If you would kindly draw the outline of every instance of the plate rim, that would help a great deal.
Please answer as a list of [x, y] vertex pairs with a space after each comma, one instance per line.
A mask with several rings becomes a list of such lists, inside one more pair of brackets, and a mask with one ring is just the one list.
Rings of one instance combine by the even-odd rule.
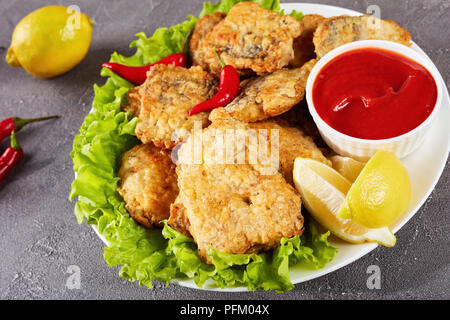
[[[364, 249], [360, 253], [353, 256], [332, 267], [320, 269], [309, 275], [297, 280], [290, 279], [294, 285], [310, 281], [331, 273], [351, 264], [365, 256], [377, 248], [380, 245], [373, 243], [366, 243]], [[438, 169], [439, 175], [433, 181], [424, 196], [415, 207], [411, 209], [411, 213], [392, 229], [393, 233], [397, 233], [402, 228], [415, 216], [429, 198], [443, 174], [450, 154], [450, 141], [447, 142], [446, 158]], [[360, 15], [363, 13], [350, 9], [332, 5], [313, 3], [296, 3], [280, 3], [281, 8], [287, 11], [294, 10], [305, 11], [320, 14], [320, 12], [314, 12], [318, 7], [318, 10], [339, 10], [341, 14]], [[200, 288], [196, 285], [192, 279], [185, 280], [173, 279], [170, 282], [185, 287], [205, 291], [228, 292], [251, 292], [245, 287], [211, 288], [206, 287]], [[443, 101], [450, 101], [450, 95], [448, 89], [438, 68], [440, 79], [443, 85]], [[110, 246], [105, 238], [98, 230], [97, 225], [91, 225], [97, 235], [106, 246]], [[417, 50], [427, 58], [434, 64], [434, 63], [422, 48], [413, 41], [413, 48]], [[441, 112], [446, 109], [450, 111], [450, 103], [448, 103], [441, 107]], [[313, 10], [305, 9], [308, 7]]]

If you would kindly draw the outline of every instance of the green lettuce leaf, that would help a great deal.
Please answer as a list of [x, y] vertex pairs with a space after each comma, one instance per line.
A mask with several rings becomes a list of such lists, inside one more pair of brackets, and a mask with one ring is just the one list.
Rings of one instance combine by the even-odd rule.
[[299, 20], [301, 20], [304, 16], [305, 15], [301, 12], [294, 10], [290, 13], [290, 15]]
[[[71, 155], [76, 176], [69, 197], [71, 201], [77, 199], [74, 212], [78, 223], [94, 224], [110, 245], [104, 249], [104, 257], [109, 266], [121, 265], [120, 276], [151, 288], [153, 280], [157, 279], [166, 283], [178, 279], [193, 279], [199, 287], [212, 284], [222, 288], [232, 286], [243, 286], [253, 290], [272, 290], [283, 292], [290, 290], [294, 287], [289, 277], [289, 266], [303, 264], [309, 268], [321, 268], [332, 259], [336, 251], [327, 240], [329, 233], [320, 234], [313, 222], [309, 223], [303, 236], [290, 239], [283, 239], [280, 247], [273, 251], [259, 254], [237, 255], [222, 253], [212, 249], [208, 252], [208, 257], [212, 264], [207, 264], [198, 257], [196, 242], [165, 224], [163, 230], [147, 230], [135, 222], [126, 211], [124, 202], [117, 191], [119, 182], [117, 161], [121, 154], [139, 143], [134, 132], [138, 119], [121, 110], [121, 105], [125, 104], [127, 92], [133, 85], [107, 69], [102, 69], [101, 75], [108, 78], [103, 86], [94, 85], [93, 112], [87, 115], [81, 127], [80, 132], [74, 139]], [[136, 53], [129, 58], [114, 52], [110, 61], [135, 66], [153, 63], [171, 54], [185, 49], [184, 43], [200, 17], [219, 11], [228, 13], [232, 6], [242, 0], [223, 0], [213, 4], [206, 2], [199, 17], [189, 16], [187, 20], [180, 24], [169, 28], [160, 28], [149, 38], [143, 33], [139, 33], [129, 47], [136, 48]], [[255, 0], [266, 9], [280, 11], [280, 0]], [[303, 14], [294, 11], [293, 16], [301, 20]]]

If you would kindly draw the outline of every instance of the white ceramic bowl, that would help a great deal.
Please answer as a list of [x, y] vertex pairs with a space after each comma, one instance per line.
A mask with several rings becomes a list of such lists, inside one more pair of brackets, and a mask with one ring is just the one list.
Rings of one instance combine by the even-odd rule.
[[[410, 48], [400, 44], [388, 41], [372, 40], [365, 40], [347, 44], [337, 48], [320, 59], [311, 72], [307, 83], [306, 94], [309, 110], [317, 126], [324, 141], [337, 153], [341, 155], [351, 157], [359, 160], [366, 161], [372, 157], [378, 150], [385, 150], [393, 152], [398, 158], [403, 158], [415, 151], [422, 143], [434, 119], [440, 108], [442, 100], [442, 85], [439, 73], [437, 69], [428, 57]], [[369, 140], [356, 138], [342, 133], [336, 130], [326, 123], [318, 114], [313, 104], [312, 93], [313, 86], [317, 76], [323, 68], [332, 60], [338, 56], [346, 52], [363, 48], [379, 48], [391, 51], [407, 57], [426, 68], [432, 76], [437, 86], [437, 98], [435, 107], [433, 111], [425, 121], [413, 130], [403, 135], [388, 139], [378, 140]]]

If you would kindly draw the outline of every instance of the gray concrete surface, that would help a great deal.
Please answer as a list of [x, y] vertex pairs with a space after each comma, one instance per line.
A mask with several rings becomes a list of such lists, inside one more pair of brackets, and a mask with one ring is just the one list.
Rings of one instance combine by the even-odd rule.
[[[230, 293], [208, 292], [181, 287], [172, 283], [168, 288], [158, 282], [152, 291], [118, 277], [118, 268], [108, 268], [103, 259], [103, 245], [90, 227], [78, 225], [72, 212], [74, 205], [67, 200], [73, 176], [70, 154], [73, 139], [90, 107], [93, 96], [93, 84], [105, 81], [99, 76], [100, 64], [109, 59], [109, 54], [116, 50], [125, 54], [133, 52], [127, 47], [136, 32], [143, 31], [150, 35], [157, 27], [173, 25], [184, 20], [187, 14], [200, 12], [202, 0], [90, 1], [73, 1], [0, 0], [0, 119], [12, 116], [28, 117], [55, 114], [63, 116], [60, 120], [31, 126], [19, 134], [20, 141], [26, 153], [25, 158], [0, 186], [0, 298], [7, 299], [416, 299], [450, 299], [450, 238], [449, 171], [448, 166], [434, 192], [418, 213], [398, 234], [398, 244], [394, 249], [379, 248], [358, 261], [327, 276], [296, 286], [295, 290], [282, 294], [260, 292], [250, 293]], [[88, 55], [80, 65], [66, 75], [50, 80], [43, 80], [32, 77], [20, 69], [10, 69], [4, 59], [14, 26], [28, 12], [44, 5], [55, 3], [67, 5], [76, 4], [95, 21], [92, 45]], [[411, 31], [414, 39], [431, 57], [443, 75], [448, 87], [450, 69], [449, 34], [450, 0], [371, 0], [367, 1], [343, 0], [309, 1], [331, 4], [365, 12], [369, 5], [380, 5], [382, 17], [396, 20]], [[366, 286], [368, 265], [379, 265], [382, 273], [382, 286], [380, 290], [369, 290]], [[70, 290], [66, 287], [69, 265], [79, 266], [81, 273], [81, 288]]]

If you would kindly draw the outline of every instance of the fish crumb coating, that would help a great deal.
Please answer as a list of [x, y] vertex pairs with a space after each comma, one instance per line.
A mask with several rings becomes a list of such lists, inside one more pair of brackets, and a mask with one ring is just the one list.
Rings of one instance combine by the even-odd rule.
[[206, 15], [197, 22], [191, 37], [189, 44], [191, 58], [194, 65], [201, 65], [206, 71], [209, 67], [205, 64], [202, 64], [202, 53], [199, 49], [201, 45], [203, 40], [210, 34], [214, 27], [226, 17], [226, 14], [221, 12], [217, 12], [212, 14]]
[[280, 115], [288, 111], [303, 100], [308, 77], [312, 69], [317, 61], [313, 59], [300, 68], [292, 69], [282, 69], [268, 75], [247, 80], [242, 86], [240, 93], [230, 104], [223, 108], [218, 108], [212, 111], [209, 118], [212, 121], [225, 116], [230, 116], [238, 120], [249, 123], [263, 120]]
[[[274, 11], [262, 8], [259, 4], [252, 2], [240, 2], [232, 7], [227, 16], [215, 25], [211, 32], [202, 38], [199, 43], [195, 43], [191, 51], [194, 63], [215, 74], [220, 74], [221, 66], [216, 51], [225, 64], [233, 65], [241, 74], [247, 74], [251, 71], [259, 75], [273, 72], [288, 65], [294, 59], [293, 40], [300, 35], [302, 30], [300, 21], [290, 15], [282, 15]], [[193, 39], [199, 38], [194, 32]]]
[[393, 21], [380, 19], [369, 15], [355, 16], [356, 17], [344, 15], [330, 18], [320, 24], [314, 34], [313, 40], [318, 59], [322, 57], [334, 49], [348, 43], [361, 40], [383, 40], [395, 42], [408, 46], [411, 45], [411, 34]]
[[[197, 122], [201, 123], [203, 127], [207, 126], [209, 113], [203, 112], [189, 117], [189, 111], [196, 105], [212, 98], [218, 89], [218, 81], [199, 66], [189, 68], [177, 67], [170, 65], [154, 65], [147, 74], [147, 81], [139, 88], [140, 108], [132, 107], [131, 110], [140, 109], [136, 112], [139, 119], [135, 132], [138, 138], [145, 144], [152, 143], [161, 148], [171, 149], [184, 140]], [[136, 92], [132, 91], [131, 101], [136, 101]]]
[[331, 161], [324, 156], [321, 149], [318, 148], [311, 137], [307, 136], [299, 127], [291, 126], [288, 122], [281, 119], [274, 120], [268, 120], [249, 124], [252, 129], [263, 129], [267, 130], [267, 139], [271, 141], [271, 132], [277, 129], [279, 141], [279, 170], [288, 183], [294, 186], [293, 179], [293, 171], [295, 159], [299, 157], [312, 159], [323, 163], [331, 167]]
[[175, 200], [178, 194], [177, 178], [174, 164], [171, 159], [170, 152], [160, 149], [151, 144], [139, 145], [124, 153], [120, 159], [121, 165], [118, 174], [120, 181], [119, 193], [123, 198], [126, 204], [126, 209], [134, 220], [148, 228], [155, 226], [161, 226], [160, 222], [169, 218], [170, 210], [170, 206]]
[[180, 190], [179, 196], [171, 208], [169, 223], [178, 230], [193, 237], [198, 246], [199, 256], [208, 262], [207, 255], [209, 249], [213, 248], [221, 252], [235, 254], [255, 253], [264, 250], [269, 250], [278, 246], [282, 238], [289, 238], [302, 234], [304, 221], [301, 211], [301, 198], [292, 186], [287, 183], [280, 173], [266, 174], [263, 164], [240, 164], [207, 162], [205, 154], [218, 154], [226, 150], [232, 150], [231, 159], [236, 160], [242, 152], [249, 152], [248, 142], [237, 148], [229, 141], [224, 144], [215, 144], [219, 130], [223, 133], [227, 130], [246, 130], [250, 128], [244, 123], [230, 118], [215, 122], [203, 131], [202, 141], [203, 149], [203, 158], [199, 165], [184, 161], [195, 143], [192, 135], [181, 147], [178, 154], [180, 161], [177, 165], [178, 183]]
[[314, 14], [310, 14], [304, 16], [300, 21], [302, 25], [302, 32], [300, 36], [294, 40], [294, 58], [290, 65], [292, 67], [300, 67], [312, 59], [316, 58], [315, 48], [314, 46], [313, 39], [314, 33], [320, 24], [324, 22], [326, 18], [320, 15]]

